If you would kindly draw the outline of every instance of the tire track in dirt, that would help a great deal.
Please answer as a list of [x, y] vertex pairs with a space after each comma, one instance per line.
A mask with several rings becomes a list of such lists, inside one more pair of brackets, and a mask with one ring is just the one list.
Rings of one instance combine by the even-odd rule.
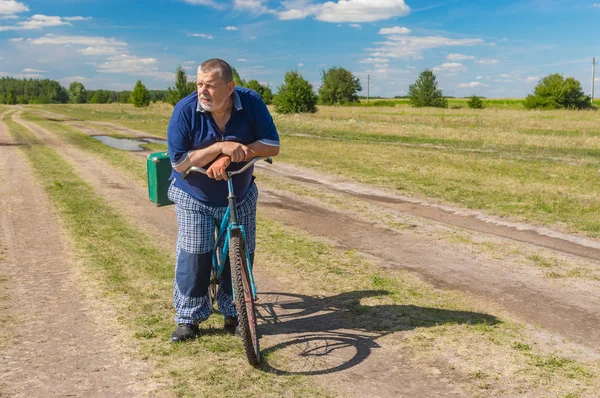
[[277, 164], [270, 167], [261, 165], [257, 166], [267, 173], [284, 177], [314, 186], [349, 195], [373, 202], [407, 214], [425, 218], [433, 221], [526, 243], [594, 260], [600, 261], [600, 241], [580, 236], [570, 235], [553, 230], [549, 228], [516, 222], [488, 215], [480, 211], [459, 208], [448, 205], [429, 203], [423, 200], [400, 195], [380, 189], [346, 182], [341, 182], [308, 169], [288, 164]]
[[[412, 360], [407, 352], [397, 352], [392, 356], [387, 348], [373, 350], [384, 345], [372, 342], [376, 336], [359, 330], [346, 329], [342, 320], [334, 326], [322, 325], [313, 331], [294, 328], [280, 328], [276, 325], [266, 326], [265, 331], [270, 330], [261, 341], [263, 350], [296, 344], [299, 339], [308, 338], [321, 344], [344, 341], [347, 350], [327, 349], [322, 355], [314, 355], [327, 364], [347, 364], [337, 371], [320, 373], [309, 369], [307, 373], [318, 379], [321, 384], [343, 396], [395, 397], [404, 395], [458, 397], [467, 396], [462, 387], [462, 380], [454, 380], [455, 375], [449, 374], [442, 367], [433, 371], [429, 365], [423, 365]], [[107, 163], [61, 141], [51, 132], [35, 124], [23, 120], [16, 116], [15, 120], [36, 134], [40, 140], [58, 150], [86, 181], [92, 185], [96, 193], [122, 213], [128, 220], [155, 239], [156, 243], [166, 250], [174, 250], [177, 233], [177, 224], [173, 207], [156, 207], [148, 199], [147, 191]], [[285, 305], [281, 305], [280, 293], [262, 294], [259, 303], [262, 318], [286, 318], [290, 321], [305, 322], [286, 314]], [[256, 277], [262, 292], [288, 292], [293, 294], [294, 288], [269, 279], [260, 271], [260, 265], [256, 271]], [[309, 300], [306, 304], [306, 311], [313, 314], [327, 313], [321, 306], [315, 305]], [[293, 360], [305, 357], [304, 353], [298, 352]], [[276, 309], [277, 313], [265, 312], [265, 308]]]
[[483, 299], [487, 302], [508, 310], [527, 323], [532, 323], [574, 339], [582, 344], [592, 347], [600, 347], [600, 294], [596, 283], [560, 284], [550, 280], [545, 280], [523, 271], [518, 273], [506, 267], [502, 262], [479, 258], [450, 244], [389, 230], [385, 231], [369, 223], [354, 219], [343, 213], [308, 204], [279, 191], [263, 190], [261, 208], [268, 212], [270, 218], [304, 230], [310, 234], [325, 237], [341, 248], [358, 250], [380, 259], [391, 267], [399, 267], [418, 273], [436, 286], [464, 291]]
[[[18, 397], [78, 396], [147, 396], [153, 385], [143, 380], [148, 367], [115, 349], [114, 337], [106, 329], [96, 326], [106, 321], [82, 291], [77, 267], [73, 266], [73, 256], [65, 237], [60, 234], [60, 223], [44, 190], [34, 178], [30, 165], [16, 146], [5, 146], [0, 149], [0, 215], [2, 240], [6, 248], [7, 260], [3, 261], [1, 273], [7, 275], [10, 312], [15, 314], [17, 320], [6, 327], [12, 338], [0, 353], [0, 381], [3, 393]], [[0, 121], [0, 142], [14, 143], [5, 125]]]

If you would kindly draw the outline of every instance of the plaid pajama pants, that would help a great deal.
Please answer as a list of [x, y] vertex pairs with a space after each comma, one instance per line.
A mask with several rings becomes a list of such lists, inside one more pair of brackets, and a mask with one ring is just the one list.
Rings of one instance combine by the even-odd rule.
[[[179, 228], [176, 251], [176, 266], [174, 282], [174, 304], [176, 311], [174, 319], [177, 324], [197, 324], [207, 319], [212, 314], [212, 307], [208, 294], [215, 237], [214, 233], [215, 223], [219, 227], [227, 208], [208, 206], [195, 199], [190, 195], [171, 184], [168, 193], [168, 198], [174, 202]], [[244, 199], [237, 203], [238, 221], [245, 229], [248, 250], [252, 258], [255, 248], [256, 214], [256, 205], [258, 194], [257, 186], [252, 182]], [[237, 317], [237, 311], [233, 302], [229, 261], [226, 262], [217, 294], [217, 300], [219, 311], [226, 317]]]

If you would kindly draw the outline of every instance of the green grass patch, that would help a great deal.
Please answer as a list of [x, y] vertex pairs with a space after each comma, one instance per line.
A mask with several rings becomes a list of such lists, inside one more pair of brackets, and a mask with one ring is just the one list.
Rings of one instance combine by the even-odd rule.
[[414, 195], [437, 198], [469, 208], [486, 210], [490, 213], [524, 220], [541, 222], [548, 225], [559, 224], [595, 237], [600, 236], [600, 202], [595, 199], [600, 189], [597, 165], [567, 164], [545, 160], [505, 158], [497, 155], [491, 156], [485, 153], [455, 153], [424, 148], [395, 148], [389, 145], [352, 142], [320, 141], [310, 138], [283, 135], [282, 142], [281, 160], [370, 185], [385, 187]]
[[[81, 179], [67, 162], [51, 148], [41, 145], [31, 133], [8, 117], [4, 118], [14, 138], [30, 144], [23, 150], [33, 167], [36, 175], [53, 202], [75, 242], [78, 255], [86, 267], [86, 271], [97, 281], [105, 295], [117, 308], [120, 321], [130, 329], [132, 339], [136, 340], [140, 350], [140, 356], [151, 361], [157, 370], [153, 377], [172, 385], [177, 396], [254, 397], [291, 395], [325, 397], [330, 395], [321, 389], [312, 387], [304, 378], [279, 376], [249, 367], [238, 338], [220, 333], [210, 333], [187, 344], [174, 345], [170, 343], [170, 335], [174, 327], [172, 319], [173, 311], [171, 305], [174, 256], [165, 253], [152, 242], [150, 238], [128, 224], [120, 214], [97, 197], [92, 188]], [[205, 324], [205, 328], [218, 328], [222, 321], [215, 315]]]

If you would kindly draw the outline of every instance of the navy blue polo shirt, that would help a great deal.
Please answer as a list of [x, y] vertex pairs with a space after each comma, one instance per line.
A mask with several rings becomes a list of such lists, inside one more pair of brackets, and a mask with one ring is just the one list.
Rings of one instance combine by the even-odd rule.
[[[176, 104], [169, 123], [167, 136], [169, 157], [174, 168], [185, 161], [190, 150], [202, 149], [221, 141], [234, 141], [246, 145], [259, 141], [268, 145], [279, 146], [279, 137], [272, 118], [266, 106], [259, 95], [255, 91], [245, 88], [235, 87], [233, 94], [233, 104], [231, 116], [225, 127], [225, 131], [220, 131], [211, 114], [203, 109], [195, 92], [184, 98]], [[226, 181], [217, 181], [199, 173], [192, 173], [184, 180], [181, 173], [177, 172], [173, 169], [170, 179], [174, 180], [174, 185], [203, 203], [212, 206], [227, 206], [228, 187]], [[243, 173], [233, 177], [234, 190], [238, 201], [244, 198], [253, 179], [253, 166]], [[242, 168], [247, 162], [231, 163], [228, 170], [234, 171]]]

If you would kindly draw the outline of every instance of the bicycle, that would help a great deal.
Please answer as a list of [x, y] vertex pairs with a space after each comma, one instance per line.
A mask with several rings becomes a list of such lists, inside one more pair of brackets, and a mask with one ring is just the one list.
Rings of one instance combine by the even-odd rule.
[[[228, 206], [219, 228], [215, 224], [215, 244], [213, 252], [211, 279], [209, 287], [209, 295], [213, 304], [216, 299], [216, 286], [223, 272], [228, 256], [230, 261], [233, 297], [237, 309], [239, 327], [245, 353], [249, 363], [254, 366], [260, 364], [261, 358], [258, 335], [256, 328], [256, 315], [255, 302], [257, 298], [257, 292], [252, 272], [252, 264], [249, 254], [246, 249], [246, 238], [243, 225], [237, 223], [237, 204], [233, 186], [232, 177], [243, 172], [260, 160], [265, 160], [272, 165], [272, 159], [268, 157], [256, 157], [239, 170], [233, 171], [227, 171], [228, 195]], [[185, 179], [192, 171], [207, 174], [207, 170], [199, 167], [191, 167], [183, 174]], [[220, 240], [224, 243], [219, 247]]]

